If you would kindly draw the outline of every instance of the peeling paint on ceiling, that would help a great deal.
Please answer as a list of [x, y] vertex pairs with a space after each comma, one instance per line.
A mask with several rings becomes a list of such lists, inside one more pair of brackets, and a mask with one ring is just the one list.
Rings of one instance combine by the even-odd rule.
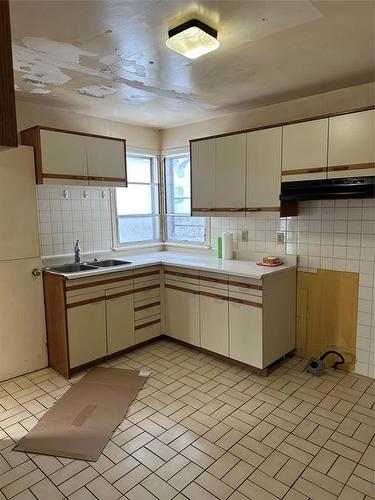
[[118, 92], [118, 90], [114, 89], [114, 88], [103, 85], [92, 84], [85, 87], [78, 88], [77, 91], [79, 94], [91, 97], [99, 98], [103, 98], [107, 96]]
[[[16, 0], [10, 3], [11, 9], [15, 82], [21, 98], [107, 118], [147, 125], [163, 128], [213, 117], [234, 111], [244, 111], [251, 108], [372, 81], [374, 73], [375, 39], [373, 22], [375, 6], [373, 1], [339, 0], [332, 2], [324, 0], [262, 0], [214, 0], [189, 3], [176, 0], [130, 0], [70, 1]], [[220, 49], [195, 61], [190, 61], [166, 48], [165, 41], [169, 29], [196, 16], [219, 31]]]

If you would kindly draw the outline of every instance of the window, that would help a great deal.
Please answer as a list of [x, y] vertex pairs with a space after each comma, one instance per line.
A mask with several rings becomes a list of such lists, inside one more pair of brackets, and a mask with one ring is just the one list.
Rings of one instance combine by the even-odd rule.
[[158, 172], [157, 159], [154, 157], [127, 155], [128, 188], [115, 188], [116, 224], [118, 245], [126, 245], [144, 242], [160, 241], [160, 220], [159, 197]]
[[202, 245], [206, 243], [207, 231], [207, 219], [203, 217], [191, 217], [190, 180], [190, 155], [180, 155], [178, 156], [170, 156], [165, 158], [165, 176], [166, 198], [166, 237], [167, 241], [183, 242], [188, 243]]

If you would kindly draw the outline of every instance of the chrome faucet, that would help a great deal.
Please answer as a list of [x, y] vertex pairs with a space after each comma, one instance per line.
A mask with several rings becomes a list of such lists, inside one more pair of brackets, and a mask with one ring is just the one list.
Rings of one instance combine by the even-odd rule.
[[79, 245], [79, 240], [76, 240], [76, 242], [74, 248], [74, 262], [76, 263], [80, 263], [81, 261], [81, 257], [80, 255], [81, 249]]

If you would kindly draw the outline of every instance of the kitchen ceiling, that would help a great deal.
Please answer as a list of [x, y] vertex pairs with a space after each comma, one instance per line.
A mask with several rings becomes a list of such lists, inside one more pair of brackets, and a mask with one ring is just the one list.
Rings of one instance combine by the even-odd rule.
[[[373, 81], [375, 53], [374, 2], [357, 0], [293, 1], [181, 1], [155, 0], [142, 1], [92, 0], [51, 1], [11, 0], [11, 14], [16, 92], [19, 99], [102, 117], [151, 127], [166, 128], [234, 112]], [[196, 17], [219, 31], [220, 49], [195, 60], [189, 60], [165, 47], [168, 29]]]

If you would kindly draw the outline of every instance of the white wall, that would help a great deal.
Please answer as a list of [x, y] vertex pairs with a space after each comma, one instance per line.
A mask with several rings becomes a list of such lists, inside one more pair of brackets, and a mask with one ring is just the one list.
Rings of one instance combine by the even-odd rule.
[[228, 115], [187, 125], [164, 130], [161, 131], [161, 144], [163, 153], [168, 154], [186, 151], [189, 145], [189, 140], [196, 138], [261, 126], [326, 114], [353, 110], [375, 104], [375, 82], [316, 95], [259, 108], [248, 111]]
[[41, 105], [21, 100], [16, 100], [17, 116], [17, 126], [19, 131], [36, 125], [53, 127], [115, 137], [126, 138], [128, 150], [134, 152], [155, 154], [159, 154], [161, 147], [161, 138], [160, 131], [154, 128], [142, 127], [96, 117], [63, 110], [54, 107]]

